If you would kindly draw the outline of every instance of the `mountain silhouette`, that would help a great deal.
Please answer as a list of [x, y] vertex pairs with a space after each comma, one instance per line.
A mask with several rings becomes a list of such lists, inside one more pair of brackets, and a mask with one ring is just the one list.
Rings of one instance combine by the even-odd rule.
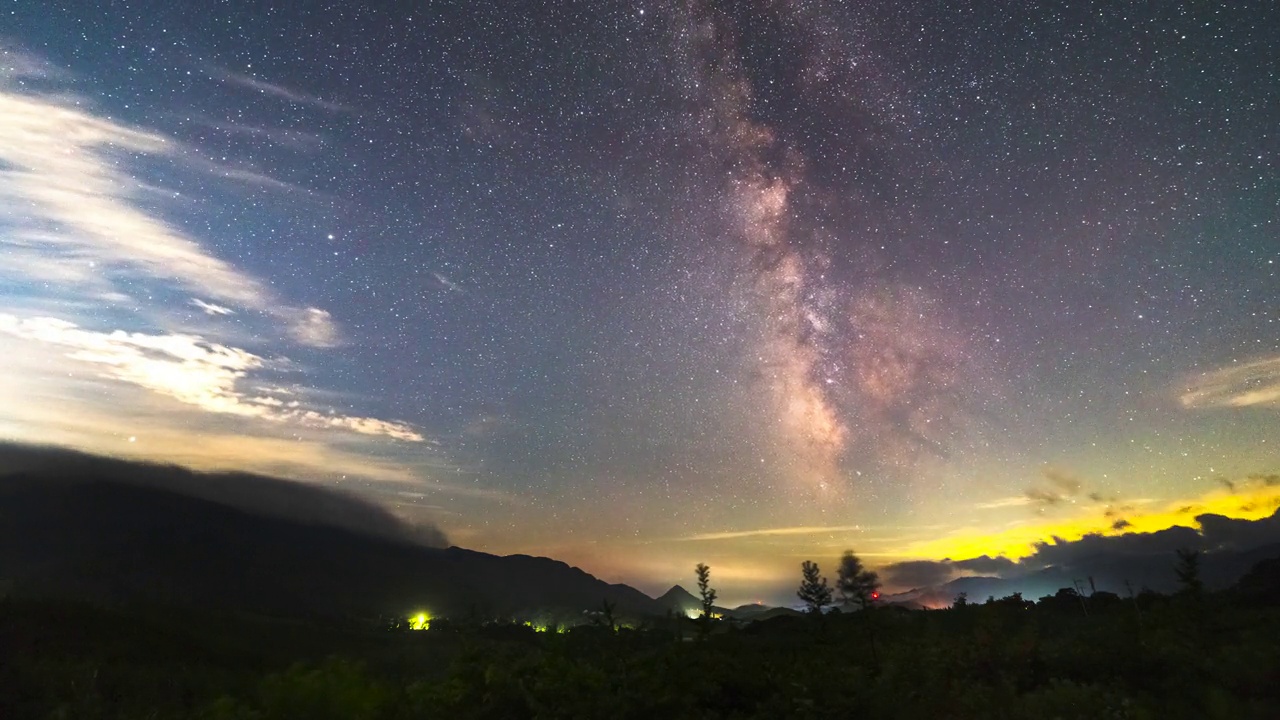
[[702, 605], [700, 599], [677, 584], [656, 599], [656, 603], [665, 610], [669, 610], [679, 614], [695, 615], [700, 613]]
[[[99, 602], [157, 602], [279, 615], [405, 616], [423, 609], [434, 615], [484, 618], [535, 614], [580, 615], [608, 600], [621, 612], [637, 615], [662, 615], [662, 605], [632, 587], [606, 583], [579, 569], [552, 559], [519, 555], [503, 557], [455, 547], [429, 547], [398, 531], [374, 535], [353, 527], [338, 527], [320, 518], [286, 517], [166, 488], [166, 472], [179, 480], [173, 484], [184, 491], [193, 475], [215, 484], [219, 478], [161, 466], [110, 461], [111, 473], [96, 473], [75, 453], [76, 463], [49, 463], [0, 477], [0, 594], [89, 600]], [[334, 494], [322, 503], [334, 517], [338, 506], [351, 505], [356, 515], [378, 512], [355, 499]], [[119, 475], [131, 466], [148, 480], [138, 485]], [[294, 488], [262, 487], [267, 494], [294, 492]], [[288, 482], [260, 477], [264, 484]], [[305, 487], [307, 495], [323, 491]]]

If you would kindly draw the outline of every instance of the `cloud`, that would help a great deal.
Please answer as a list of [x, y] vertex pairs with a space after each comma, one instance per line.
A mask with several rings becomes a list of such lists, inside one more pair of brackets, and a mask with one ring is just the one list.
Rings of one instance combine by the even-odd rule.
[[1127, 532], [1119, 534], [1092, 533], [1073, 541], [1057, 538], [1037, 544], [1034, 553], [1018, 561], [1016, 571], [1004, 574], [1006, 578], [1016, 579], [1042, 576], [1060, 578], [1054, 583], [1064, 587], [1070, 578], [1094, 578], [1101, 588], [1119, 591], [1130, 581], [1167, 590], [1174, 590], [1173, 559], [1177, 550], [1187, 548], [1206, 553], [1203, 570], [1211, 584], [1220, 587], [1232, 581], [1232, 576], [1251, 564], [1252, 551], [1268, 548], [1273, 555], [1280, 546], [1280, 509], [1272, 514], [1251, 520], [1228, 517], [1212, 513], [1203, 513], [1194, 517], [1194, 525], [1177, 525], [1150, 532]]
[[0, 273], [0, 353], [7, 359], [0, 367], [0, 438], [80, 448], [125, 457], [172, 462], [207, 470], [245, 470], [326, 483], [355, 477], [376, 491], [380, 483], [484, 501], [514, 501], [511, 497], [467, 480], [452, 481], [461, 469], [414, 425], [328, 405], [323, 387], [281, 381], [276, 375], [299, 370], [281, 359], [280, 342], [324, 349], [342, 344], [337, 322], [328, 311], [284, 298], [268, 283], [219, 256], [183, 225], [169, 219], [173, 211], [189, 209], [182, 196], [150, 181], [147, 169], [160, 167], [164, 178], [187, 175], [256, 189], [265, 185], [300, 190], [248, 169], [216, 162], [161, 133], [109, 118], [86, 100], [58, 89], [73, 77], [31, 57], [0, 49]]
[[192, 298], [191, 304], [205, 312], [207, 315], [216, 316], [220, 316], [235, 315], [234, 311], [229, 308], [201, 300], [197, 298]]
[[889, 586], [917, 588], [942, 584], [958, 577], [973, 575], [1001, 577], [1015, 572], [1019, 566], [1015, 561], [1004, 557], [983, 556], [957, 561], [946, 559], [938, 561], [926, 560], [916, 560], [893, 563], [882, 568], [882, 575]]
[[1268, 487], [1275, 487], [1280, 486], [1280, 474], [1274, 473], [1268, 474], [1255, 474], [1248, 476], [1247, 481], [1251, 483], [1258, 484]]
[[16, 445], [0, 442], [0, 466], [5, 469], [4, 488], [10, 491], [20, 482], [63, 483], [109, 482], [154, 488], [214, 502], [256, 514], [312, 524], [338, 527], [364, 534], [434, 547], [447, 547], [448, 541], [441, 529], [427, 523], [406, 524], [385, 509], [341, 491], [270, 477], [240, 473], [201, 473], [173, 466], [100, 457], [68, 450]]
[[338, 344], [337, 340], [338, 332], [329, 312], [316, 308], [307, 308], [293, 313], [292, 324], [289, 331], [293, 338], [302, 344], [314, 347], [332, 347]]
[[[1232, 518], [1212, 513], [1203, 513], [1194, 517], [1194, 526], [1176, 525], [1149, 532], [1128, 532], [1117, 534], [1089, 533], [1073, 541], [1057, 537], [1036, 543], [1031, 554], [1018, 560], [1002, 557], [983, 556], [965, 560], [914, 560], [890, 564], [880, 570], [889, 587], [906, 588], [936, 587], [971, 575], [995, 577], [1007, 582], [1007, 592], [1033, 586], [1042, 592], [1069, 585], [1076, 579], [1094, 578], [1100, 589], [1123, 590], [1126, 581], [1172, 589], [1173, 577], [1171, 571], [1175, 551], [1183, 547], [1206, 552], [1205, 572], [1215, 572], [1218, 586], [1231, 581], [1230, 574], [1242, 568], [1217, 558], [1249, 558], [1252, 551], [1268, 548], [1280, 548], [1280, 508], [1270, 515], [1251, 519]], [[1113, 529], [1127, 529], [1132, 525], [1121, 519], [1113, 525]]]
[[0, 80], [9, 79], [38, 79], [42, 80], [51, 79], [65, 79], [67, 75], [66, 71], [41, 58], [0, 44]]
[[733, 539], [753, 537], [809, 535], [853, 532], [862, 530], [861, 526], [853, 525], [841, 526], [805, 526], [766, 528], [738, 531], [728, 531], [697, 534], [678, 539], [682, 541], [704, 541]]
[[327, 312], [316, 308], [295, 308], [268, 290], [260, 281], [203, 249], [196, 241], [142, 207], [142, 196], [149, 191], [130, 173], [130, 162], [139, 157], [177, 158], [185, 148], [160, 134], [127, 126], [89, 113], [82, 102], [46, 93], [15, 92], [0, 75], [0, 231], [0, 244], [7, 256], [0, 273], [15, 282], [31, 282], [20, 270], [33, 268], [42, 276], [57, 272], [57, 265], [91, 269], [97, 285], [125, 284], [144, 279], [159, 286], [177, 286], [194, 292], [222, 306], [254, 309], [286, 323], [297, 341], [324, 348], [336, 343], [336, 329]]
[[196, 116], [191, 119], [193, 123], [230, 135], [262, 140], [280, 146], [302, 151], [314, 150], [324, 144], [325, 140], [321, 135], [285, 127], [265, 127], [235, 122], [219, 121], [205, 117]]
[[1188, 382], [1180, 392], [1179, 401], [1184, 408], [1197, 409], [1228, 407], [1249, 407], [1280, 408], [1280, 355], [1242, 363], [1237, 363], [1199, 375]]
[[206, 69], [209, 76], [221, 82], [242, 88], [260, 95], [265, 95], [299, 105], [308, 105], [335, 112], [351, 112], [352, 108], [333, 102], [249, 75], [209, 65]]
[[1252, 521], [1208, 513], [1197, 516], [1196, 521], [1200, 528], [1205, 550], [1233, 549], [1244, 550], [1273, 543], [1280, 543], [1280, 509], [1272, 516]]
[[1026, 495], [1001, 498], [983, 503], [974, 504], [974, 508], [984, 510], [1026, 506], [1034, 503], [1035, 499]]
[[70, 359], [100, 367], [103, 375], [166, 396], [208, 412], [256, 418], [266, 421], [345, 431], [367, 435], [380, 435], [411, 442], [424, 442], [424, 436], [407, 424], [368, 417], [352, 416], [305, 406], [296, 399], [284, 399], [270, 395], [249, 395], [239, 388], [250, 372], [263, 370], [268, 363], [264, 358], [242, 349], [210, 342], [197, 335], [131, 333], [119, 330], [107, 333], [84, 329], [70, 322], [48, 317], [24, 318], [0, 312], [0, 333], [25, 340], [62, 348]]
[[1011, 571], [1015, 566], [1015, 561], [1005, 557], [995, 557], [983, 555], [978, 557], [956, 561], [947, 560], [955, 567], [963, 570], [985, 575], [999, 575]]
[[914, 588], [941, 584], [954, 578], [955, 572], [948, 561], [934, 561], [920, 560], [899, 562], [886, 566], [882, 571], [884, 582], [894, 587], [909, 587]]
[[1228, 491], [1220, 482], [1198, 496], [1173, 498], [1161, 502], [1151, 498], [1135, 498], [1121, 502], [1098, 493], [1090, 493], [1089, 502], [1068, 502], [1055, 513], [1041, 513], [997, 527], [987, 524], [959, 529], [943, 535], [898, 543], [898, 557], [905, 559], [960, 558], [996, 555], [1018, 558], [1032, 555], [1040, 543], [1055, 537], [1073, 541], [1091, 534], [1114, 535], [1123, 530], [1134, 532], [1153, 532], [1176, 525], [1187, 525], [1198, 515], [1211, 514], [1254, 520], [1269, 515], [1280, 506], [1280, 479], [1272, 474], [1255, 473], [1233, 481], [1237, 491]]
[[1082, 479], [1060, 468], [1046, 467], [1042, 472], [1042, 477], [1045, 484], [1030, 488], [1024, 493], [1026, 504], [1034, 506], [1038, 513], [1043, 514], [1049, 510], [1061, 506], [1092, 503], [1103, 506], [1103, 516], [1111, 521], [1117, 520], [1121, 514], [1134, 510], [1133, 504], [1121, 504], [1117, 498], [1107, 496], [1100, 492], [1088, 490]]
[[11, 207], [3, 217], [27, 231], [50, 227], [63, 228], [62, 233], [41, 235], [42, 240], [60, 245], [52, 248], [80, 261], [118, 263], [153, 276], [176, 278], [210, 295], [247, 305], [262, 306], [265, 293], [258, 283], [200, 249], [198, 245], [133, 206], [127, 194], [138, 185], [113, 162], [113, 156], [125, 153], [168, 154], [166, 138], [124, 127], [52, 101], [0, 92], [0, 159], [7, 165], [0, 173], [0, 195]]
[[463, 288], [458, 284], [440, 272], [432, 272], [431, 274], [436, 282], [444, 289], [451, 292], [463, 292]]
[[1038, 506], [1043, 511], [1044, 507], [1051, 507], [1056, 506], [1068, 499], [1063, 494], [1054, 491], [1038, 488], [1031, 488], [1026, 491], [1026, 496], [1029, 502]]
[[1077, 478], [1060, 469], [1049, 467], [1043, 470], [1042, 475], [1048, 486], [1034, 487], [1027, 490], [1025, 495], [1030, 504], [1037, 506], [1037, 510], [1042, 513], [1048, 508], [1056, 507], [1065, 503], [1074, 503], [1076, 498], [1081, 495], [1083, 483]]

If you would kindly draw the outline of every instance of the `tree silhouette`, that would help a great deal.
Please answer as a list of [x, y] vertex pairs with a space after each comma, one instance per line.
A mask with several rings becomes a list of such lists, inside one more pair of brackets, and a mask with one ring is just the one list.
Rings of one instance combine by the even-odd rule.
[[857, 602], [861, 608], [865, 609], [878, 598], [880, 585], [878, 575], [874, 572], [865, 569], [861, 561], [852, 550], [846, 550], [840, 562], [837, 587], [844, 603]]
[[796, 595], [806, 604], [809, 612], [816, 614], [821, 614], [823, 608], [832, 602], [832, 590], [828, 585], [827, 578], [821, 577], [818, 565], [811, 561], [805, 560], [802, 565], [802, 582]]
[[617, 632], [617, 624], [615, 618], [616, 602], [611, 602], [607, 599], [602, 599], [601, 619], [611, 632]]
[[1200, 551], [1188, 548], [1178, 548], [1176, 552], [1178, 560], [1174, 569], [1176, 575], [1184, 594], [1195, 597], [1201, 595], [1203, 588], [1203, 584], [1200, 578]]
[[710, 567], [700, 562], [695, 568], [701, 600], [702, 614], [700, 618], [701, 626], [701, 632], [704, 638], [709, 633], [714, 604], [717, 597], [717, 591], [711, 588], [709, 583]]

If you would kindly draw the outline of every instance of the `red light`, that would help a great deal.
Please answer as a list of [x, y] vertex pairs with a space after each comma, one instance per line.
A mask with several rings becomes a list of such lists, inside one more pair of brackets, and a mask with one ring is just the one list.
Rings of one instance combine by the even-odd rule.
[[873, 600], [878, 600], [880, 596], [881, 595], [877, 592], [873, 592], [871, 596]]

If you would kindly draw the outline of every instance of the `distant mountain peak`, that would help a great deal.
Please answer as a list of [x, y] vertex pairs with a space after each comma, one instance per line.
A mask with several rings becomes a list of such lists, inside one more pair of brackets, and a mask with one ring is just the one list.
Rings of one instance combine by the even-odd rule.
[[701, 607], [701, 602], [696, 595], [677, 585], [671, 585], [671, 589], [658, 597], [658, 603], [669, 610], [676, 610], [685, 611], [691, 609], [691, 607]]
[[661, 602], [672, 601], [678, 601], [682, 603], [685, 601], [691, 601], [695, 603], [700, 603], [699, 598], [686, 590], [681, 585], [676, 584], [657, 599]]

